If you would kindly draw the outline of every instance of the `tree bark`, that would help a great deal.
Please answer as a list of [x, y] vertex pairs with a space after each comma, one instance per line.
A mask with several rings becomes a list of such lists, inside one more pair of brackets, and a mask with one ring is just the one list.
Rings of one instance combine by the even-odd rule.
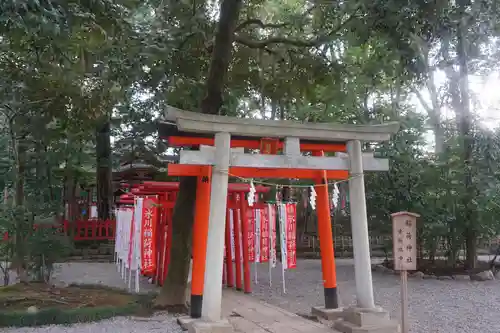
[[[174, 213], [172, 221], [173, 227], [172, 244], [167, 278], [155, 303], [157, 307], [185, 306], [186, 300], [187, 277], [189, 268], [191, 247], [191, 239], [194, 216], [193, 212], [196, 195], [196, 177], [182, 177], [179, 192], [174, 209]], [[232, 47], [234, 39], [234, 35], [242, 4], [242, 0], [224, 0], [221, 5], [220, 14], [208, 76], [206, 82], [206, 94], [201, 104], [201, 112], [207, 114], [219, 114], [223, 101], [222, 95], [232, 54]]]
[[15, 166], [16, 170], [15, 177], [15, 184], [14, 205], [16, 209], [15, 214], [14, 257], [11, 268], [15, 268], [20, 282], [25, 283], [29, 282], [26, 259], [27, 252], [25, 244], [26, 233], [31, 232], [30, 227], [26, 225], [25, 218], [25, 193], [24, 189], [25, 185], [26, 151], [26, 142], [25, 144], [26, 134], [22, 130], [22, 125], [11, 121], [10, 126], [11, 137], [15, 159]]
[[443, 153], [445, 149], [445, 142], [444, 131], [441, 122], [441, 107], [439, 101], [437, 89], [435, 83], [435, 79], [434, 74], [431, 69], [429, 72], [429, 78], [427, 84], [431, 99], [431, 106], [432, 110], [429, 116], [433, 129], [435, 140], [435, 154], [439, 155]]
[[207, 114], [218, 114], [222, 105], [222, 94], [228, 71], [232, 55], [232, 47], [234, 39], [234, 34], [237, 24], [242, 4], [242, 0], [224, 0], [221, 5], [220, 14], [214, 46], [212, 53], [211, 61], [208, 75], [206, 83], [206, 94], [201, 106], [201, 112]]
[[457, 32], [457, 56], [459, 68], [459, 82], [461, 106], [458, 116], [459, 122], [459, 130], [462, 140], [464, 171], [464, 193], [463, 200], [465, 229], [464, 234], [466, 245], [466, 266], [470, 269], [475, 268], [477, 255], [477, 232], [475, 226], [476, 215], [474, 209], [471, 205], [475, 195], [475, 191], [471, 167], [474, 144], [474, 140], [472, 130], [472, 117], [470, 109], [468, 70], [468, 63], [466, 47], [466, 38], [465, 34], [467, 22], [466, 13], [467, 1], [459, 0], [459, 5], [460, 19]]
[[99, 219], [109, 219], [111, 211], [112, 187], [112, 171], [111, 154], [110, 131], [110, 123], [109, 118], [105, 118], [102, 122], [98, 124], [96, 131], [96, 141], [97, 187], [97, 210]]
[[[430, 100], [431, 104], [429, 105], [420, 93], [421, 92], [415, 91], [415, 92], [421, 104], [426, 111], [430, 120], [430, 123], [433, 129], [435, 140], [435, 154], [439, 155], [443, 153], [445, 148], [445, 142], [444, 133], [441, 122], [441, 107], [435, 81], [434, 69], [429, 58], [430, 51], [428, 42], [418, 36], [414, 35], [413, 39], [420, 51], [420, 57], [425, 66], [425, 71], [427, 75], [426, 86], [430, 96]], [[444, 42], [442, 47], [446, 49], [449, 47], [449, 43]], [[443, 56], [447, 58], [447, 50]]]
[[179, 193], [177, 197], [172, 218], [173, 228], [173, 234], [170, 253], [170, 260], [167, 277], [159, 295], [155, 301], [155, 306], [158, 308], [175, 307], [179, 306], [184, 307], [186, 303], [186, 296], [187, 278], [191, 255], [192, 224], [193, 225], [197, 181], [195, 177], [184, 177], [180, 183]]

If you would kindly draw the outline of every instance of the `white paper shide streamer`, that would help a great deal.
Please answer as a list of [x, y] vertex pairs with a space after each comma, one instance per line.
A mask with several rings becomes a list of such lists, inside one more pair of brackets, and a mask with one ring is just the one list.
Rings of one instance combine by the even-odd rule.
[[249, 192], [247, 196], [247, 199], [249, 207], [253, 207], [255, 200], [255, 196], [256, 190], [253, 181], [250, 182], [250, 187]]
[[269, 248], [270, 246], [269, 254], [270, 258], [269, 259], [269, 282], [270, 288], [272, 285], [272, 269], [276, 267], [277, 263], [276, 240], [275, 236], [276, 226], [276, 213], [274, 205], [268, 203], [267, 207], [268, 211], [269, 225]]
[[332, 202], [334, 206], [334, 207], [338, 207], [340, 196], [340, 192], [338, 187], [336, 183], [335, 183], [333, 187], [332, 198]]
[[310, 186], [310, 197], [309, 199], [311, 207], [314, 210], [316, 207], [316, 198], [317, 194], [315, 190], [314, 186]]
[[278, 213], [280, 234], [281, 252], [282, 279], [283, 289], [283, 293], [286, 293], [285, 276], [285, 271], [287, 268], [287, 259], [288, 255], [287, 250], [287, 241], [286, 218], [286, 204], [282, 203], [278, 203]]
[[135, 203], [133, 207], [122, 207], [117, 210], [116, 215], [115, 248], [115, 257], [117, 268], [122, 278], [128, 285], [129, 290], [132, 290], [132, 276], [135, 275], [134, 292], [140, 291], [141, 255], [141, 239], [142, 217], [143, 198], [136, 197], [134, 201]]
[[261, 255], [261, 213], [259, 209], [255, 210], [255, 220], [254, 218], [255, 224], [255, 231], [254, 229], [255, 237], [255, 254], [254, 267], [255, 283], [258, 283], [258, 280], [257, 265], [260, 261]]

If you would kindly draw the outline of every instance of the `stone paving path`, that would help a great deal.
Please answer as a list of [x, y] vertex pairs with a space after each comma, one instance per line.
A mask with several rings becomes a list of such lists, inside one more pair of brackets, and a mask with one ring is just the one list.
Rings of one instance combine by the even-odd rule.
[[228, 319], [235, 329], [235, 332], [248, 333], [334, 333], [336, 332], [321, 324], [303, 318], [290, 312], [264, 302], [258, 301], [255, 297], [247, 296], [242, 293], [231, 290], [224, 290], [222, 312], [224, 317]]

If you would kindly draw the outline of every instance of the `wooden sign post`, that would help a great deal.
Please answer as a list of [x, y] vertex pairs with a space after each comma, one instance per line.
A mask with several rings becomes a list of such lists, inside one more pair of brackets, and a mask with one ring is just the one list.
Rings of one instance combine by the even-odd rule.
[[408, 270], [413, 271], [417, 269], [417, 259], [416, 226], [417, 219], [420, 215], [408, 212], [398, 212], [391, 215], [393, 227], [393, 246], [394, 270], [399, 270], [401, 278], [401, 293], [402, 333], [409, 333], [408, 322], [408, 289], [407, 284]]

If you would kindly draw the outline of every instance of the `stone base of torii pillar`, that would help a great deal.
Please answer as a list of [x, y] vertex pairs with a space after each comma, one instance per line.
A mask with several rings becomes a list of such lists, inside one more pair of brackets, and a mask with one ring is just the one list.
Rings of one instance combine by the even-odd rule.
[[326, 309], [323, 307], [312, 307], [312, 315], [320, 319], [321, 320], [333, 322], [333, 327], [337, 330], [344, 333], [400, 333], [400, 326], [398, 322], [390, 319], [389, 313], [381, 308], [377, 307], [371, 308], [358, 308], [354, 307], [333, 309]]

